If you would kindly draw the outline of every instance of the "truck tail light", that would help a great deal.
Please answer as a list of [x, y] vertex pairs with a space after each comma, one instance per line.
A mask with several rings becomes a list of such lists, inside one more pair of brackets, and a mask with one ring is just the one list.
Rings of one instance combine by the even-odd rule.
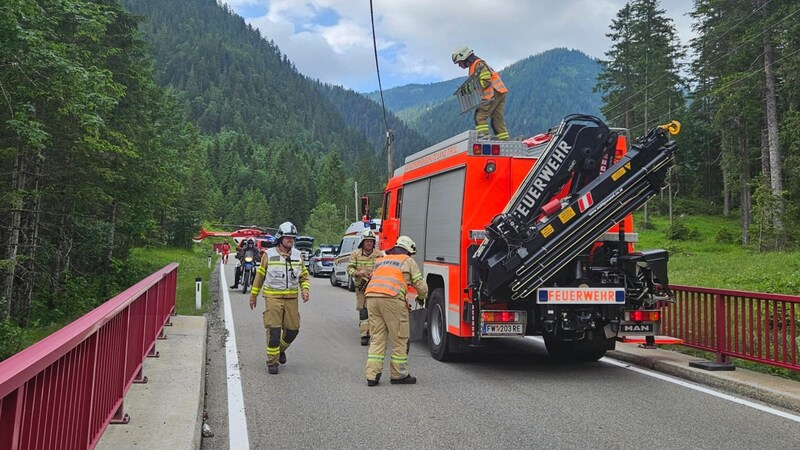
[[510, 322], [520, 322], [520, 317], [518, 312], [512, 311], [483, 311], [483, 322], [497, 323]]
[[482, 150], [482, 148], [481, 144], [476, 144], [478, 143], [474, 144], [473, 143], [473, 147], [472, 151], [473, 155], [480, 155]]
[[492, 144], [491, 147], [491, 154], [494, 155], [499, 155], [500, 153], [500, 145], [498, 144]]
[[643, 322], [641, 321], [656, 322], [660, 321], [660, 310], [634, 310], [632, 311], [625, 311], [625, 320], [628, 321]]

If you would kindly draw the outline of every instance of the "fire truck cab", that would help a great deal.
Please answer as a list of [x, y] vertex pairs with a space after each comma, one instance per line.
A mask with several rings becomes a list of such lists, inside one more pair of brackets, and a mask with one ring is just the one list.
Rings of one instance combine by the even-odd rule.
[[[465, 132], [407, 157], [387, 184], [382, 203], [380, 248], [390, 248], [401, 234], [411, 237], [417, 245], [416, 261], [421, 268], [431, 291], [427, 303], [427, 342], [433, 358], [446, 361], [455, 353], [478, 345], [483, 338], [543, 335], [550, 356], [597, 360], [613, 345], [622, 327], [636, 322], [627, 335], [650, 336], [659, 332], [659, 313], [652, 308], [656, 301], [666, 300], [666, 252], [661, 250], [650, 253], [635, 253], [632, 211], [661, 188], [658, 176], [639, 181], [638, 160], [619, 161], [630, 149], [626, 132], [609, 130], [604, 124], [576, 124], [588, 116], [580, 116], [552, 133], [527, 141], [478, 140], [474, 130]], [[602, 140], [596, 152], [607, 154], [578, 176], [573, 175], [593, 152], [564, 141], [595, 132], [602, 127]], [[648, 158], [659, 151], [665, 155], [654, 170], [664, 170], [671, 162], [672, 148], [665, 152], [661, 133], [649, 148], [634, 148], [633, 157]], [[525, 273], [534, 255], [551, 265], [542, 279], [531, 281], [515, 274]], [[524, 197], [533, 185], [550, 189], [552, 198], [540, 198], [530, 211], [524, 209], [536, 202]], [[632, 199], [620, 207], [609, 208], [610, 199], [625, 195], [630, 188]], [[530, 216], [525, 224], [510, 215], [516, 207]], [[554, 242], [578, 242], [564, 251]], [[528, 283], [518, 291], [511, 291], [524, 281]], [[562, 174], [554, 161], [565, 166]], [[534, 239], [552, 238], [543, 244]], [[596, 267], [612, 261], [612, 267]], [[512, 233], [514, 225], [523, 232]], [[537, 268], [548, 265], [537, 261]], [[525, 246], [533, 240], [535, 248]]]

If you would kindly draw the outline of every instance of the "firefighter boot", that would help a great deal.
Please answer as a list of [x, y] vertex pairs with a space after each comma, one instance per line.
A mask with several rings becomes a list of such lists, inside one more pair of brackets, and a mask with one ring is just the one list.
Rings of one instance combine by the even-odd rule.
[[408, 374], [406, 377], [398, 379], [392, 379], [390, 380], [391, 384], [415, 384], [417, 380], [416, 379], [415, 377]]
[[285, 352], [280, 352], [279, 357], [279, 363], [282, 364], [286, 364], [287, 360]]
[[272, 364], [268, 365], [268, 370], [269, 374], [278, 374], [279, 369], [279, 365], [277, 364]]
[[367, 385], [371, 387], [378, 385], [381, 377], [381, 372], [379, 372], [376, 374], [376, 378], [373, 380], [367, 380]]

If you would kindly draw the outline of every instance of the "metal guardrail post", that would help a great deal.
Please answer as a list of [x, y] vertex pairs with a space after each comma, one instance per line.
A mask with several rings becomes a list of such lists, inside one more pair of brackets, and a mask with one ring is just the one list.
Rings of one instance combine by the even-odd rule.
[[722, 294], [715, 295], [716, 312], [716, 362], [719, 364], [730, 364], [729, 357], [723, 353], [727, 346], [726, 331], [727, 319], [726, 321], [725, 313], [724, 298]]

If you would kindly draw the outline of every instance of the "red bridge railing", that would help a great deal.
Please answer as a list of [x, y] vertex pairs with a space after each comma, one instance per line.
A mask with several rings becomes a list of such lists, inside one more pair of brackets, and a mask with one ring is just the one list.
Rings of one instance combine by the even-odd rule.
[[174, 263], [161, 269], [45, 339], [0, 363], [0, 449], [65, 449], [94, 448], [107, 425], [113, 421], [128, 422], [122, 407], [125, 393], [133, 382], [147, 382], [141, 371], [146, 356], [157, 356], [155, 349], [156, 338], [163, 337], [163, 330], [174, 310], [178, 264]]
[[800, 296], [748, 292], [685, 286], [670, 286], [675, 294], [676, 302], [663, 309], [662, 334], [680, 338], [686, 346], [713, 352], [717, 355], [717, 362], [728, 363], [731, 356], [794, 370], [800, 370], [798, 359], [798, 344], [800, 340]]

